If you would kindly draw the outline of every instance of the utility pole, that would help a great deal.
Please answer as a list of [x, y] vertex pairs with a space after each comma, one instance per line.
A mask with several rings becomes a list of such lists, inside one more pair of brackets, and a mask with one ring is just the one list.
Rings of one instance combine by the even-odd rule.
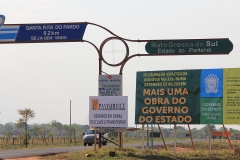
[[71, 125], [71, 99], [70, 101], [70, 127]]
[[71, 99], [70, 101], [70, 131], [69, 129], [70, 137], [70, 142], [72, 142], [71, 127]]

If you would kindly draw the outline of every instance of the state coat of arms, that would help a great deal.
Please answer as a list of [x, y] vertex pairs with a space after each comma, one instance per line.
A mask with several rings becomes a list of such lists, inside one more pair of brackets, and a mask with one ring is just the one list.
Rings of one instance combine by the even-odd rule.
[[219, 91], [218, 86], [219, 88], [219, 77], [218, 79], [217, 75], [213, 74], [209, 74], [205, 79], [205, 89], [206, 93], [215, 93], [215, 94]]

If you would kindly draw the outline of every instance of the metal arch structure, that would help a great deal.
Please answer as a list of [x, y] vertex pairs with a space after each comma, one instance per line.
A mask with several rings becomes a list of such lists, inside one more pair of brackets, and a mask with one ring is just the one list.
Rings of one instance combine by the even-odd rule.
[[[124, 38], [119, 36], [108, 29], [107, 28], [97, 24], [89, 22], [86, 22], [87, 24], [92, 25], [99, 27], [103, 29], [109, 33], [113, 35], [113, 37], [109, 37], [104, 40], [101, 44], [99, 49], [98, 50], [99, 57], [99, 61], [101, 61], [99, 65], [99, 75], [101, 75], [102, 71], [102, 65], [101, 67], [102, 62], [103, 62], [109, 66], [114, 67], [120, 66], [120, 69], [119, 74], [122, 75], [123, 73], [123, 69], [125, 65], [128, 61], [134, 57], [147, 56], [164, 56], [168, 55], [169, 57], [169, 54], [157, 54], [159, 55], [153, 54], [137, 54], [129, 55], [129, 48], [126, 42], [127, 41], [132, 42], [136, 42], [140, 43], [143, 42], [156, 41], [152, 39], [150, 40], [136, 40]], [[109, 41], [113, 39], [117, 39], [121, 41], [122, 41], [126, 48], [126, 54], [123, 60], [120, 62], [116, 64], [111, 64], [107, 62], [106, 61], [103, 57], [102, 52], [103, 46]], [[174, 55], [180, 55], [178, 54], [171, 54]], [[157, 38], [156, 40], [158, 40]]]
[[[147, 42], [150, 40], [133, 40], [121, 37], [117, 35], [108, 29], [100, 25], [94, 23], [88, 22], [84, 22], [62, 23], [58, 23], [26, 24], [4, 24], [5, 18], [5, 16], [1, 15], [0, 16], [0, 43], [6, 44], [6, 43], [10, 44], [19, 43], [48, 43], [53, 42], [51, 43], [58, 42], [84, 42], [89, 44], [93, 46], [97, 52], [98, 53], [99, 67], [99, 75], [103, 74], [102, 67], [102, 62], [112, 67], [121, 66], [121, 69], [119, 74], [122, 74], [122, 70], [127, 61], [133, 57], [135, 56], [129, 56], [129, 49], [128, 45], [125, 41], [134, 42]], [[78, 32], [82, 34], [79, 39], [77, 38], [62, 40], [57, 40], [47, 39], [49, 40], [42, 39], [38, 39], [39, 37], [34, 38], [34, 41], [33, 39], [29, 37], [36, 34], [35, 33], [38, 35], [48, 35], [47, 32], [49, 32], [56, 31], [56, 26], [61, 26], [68, 25], [80, 25], [84, 28], [82, 32]], [[103, 48], [106, 43], [113, 39], [117, 39], [119, 40], [125, 45], [126, 49], [126, 54], [123, 60], [120, 62], [116, 64], [111, 64], [106, 61], [103, 56], [102, 51]], [[83, 39], [83, 36], [87, 25], [92, 25], [103, 29], [112, 35], [113, 35], [113, 37], [109, 37], [104, 40], [101, 44], [99, 49], [93, 42], [91, 42]], [[46, 28], [46, 30], [42, 31], [41, 32], [41, 34], [37, 31], [44, 29], [42, 28]], [[143, 56], [151, 56], [153, 55], [145, 54], [140, 55]], [[99, 142], [99, 147], [101, 147], [101, 142]], [[58, 36], [60, 34], [56, 32], [55, 32], [53, 35], [57, 33]], [[31, 30], [36, 31], [36, 32], [31, 32]], [[137, 54], [138, 56], [141, 54]], [[71, 121], [70, 119], [70, 123], [71, 125]], [[99, 140], [101, 141], [101, 137]]]
[[[109, 66], [113, 67], [120, 66], [120, 69], [119, 74], [122, 75], [123, 73], [123, 69], [126, 63], [131, 59], [138, 56], [138, 57], [143, 56], [154, 56], [185, 55], [193, 55], [191, 54], [184, 53], [178, 54], [174, 53], [168, 54], [164, 53], [158, 54], [134, 54], [130, 56], [129, 55], [129, 48], [126, 42], [127, 41], [131, 42], [135, 42], [142, 43], [140, 42], [159, 41], [165, 41], [163, 40], [134, 40], [121, 37], [117, 35], [108, 29], [100, 25], [94, 23], [88, 22], [63, 23], [58, 23], [30, 24], [9, 24], [5, 25], [4, 23], [5, 17], [6, 16], [0, 15], [0, 44], [3, 43], [36, 43], [57, 42], [85, 42], [93, 46], [97, 52], [98, 53], [99, 63], [99, 75], [101, 75], [103, 71], [102, 70], [102, 62], [103, 62]], [[33, 40], [29, 38], [32, 32], [28, 32], [28, 35], [28, 39], [26, 39], [24, 34], [27, 33], [23, 31], [23, 28], [27, 26], [28, 25], [35, 25], [36, 30], [39, 30], [38, 24], [40, 27], [44, 25], [48, 28], [49, 26], [52, 30], [51, 25], [81, 25], [81, 31], [77, 32], [81, 34], [80, 38], [73, 33], [71, 33], [72, 39], [55, 40], [49, 39], [46, 42], [42, 39], [34, 39], [37, 41], [30, 41]], [[117, 39], [121, 41], [125, 45], [126, 49], [126, 54], [123, 60], [120, 62], [116, 64], [111, 64], [106, 61], [103, 56], [102, 52], [103, 46], [109, 41], [113, 39]], [[83, 36], [87, 25], [91, 25], [99, 27], [105, 30], [111, 34], [113, 35], [113, 37], [109, 37], [104, 40], [101, 44], [99, 49], [94, 43], [93, 43], [87, 40], [83, 40]], [[233, 46], [234, 45], [230, 44], [230, 48], [228, 51], [218, 52], [216, 53], [219, 54], [227, 54], [232, 51]], [[199, 51], [198, 51], [193, 54], [194, 55], [203, 55], [203, 53]], [[21, 34], [20, 38], [16, 41], [17, 36], [19, 36], [19, 30], [21, 30]], [[56, 31], [53, 35], [55, 34], [60, 35]], [[45, 35], [47, 35], [43, 32], [40, 33]]]
[[[133, 40], [124, 38], [117, 35], [108, 29], [100, 25], [94, 23], [88, 22], [63, 23], [53, 23], [31, 24], [4, 24], [5, 18], [5, 16], [1, 15], [0, 16], [0, 43], [6, 44], [23, 43], [48, 43], [53, 42], [51, 43], [58, 42], [84, 42], [89, 44], [93, 46], [97, 52], [98, 53], [99, 69], [99, 75], [103, 74], [102, 67], [102, 62], [112, 67], [121, 66], [121, 69], [120, 74], [122, 74], [122, 70], [124, 66], [124, 65], [128, 60], [132, 58], [132, 57], [133, 56], [129, 57], [129, 49], [128, 45], [125, 41], [136, 42], [147, 42], [150, 40]], [[92, 25], [103, 29], [112, 35], [114, 36], [106, 38], [101, 44], [99, 49], [94, 43], [89, 41], [82, 38], [78, 39], [74, 38], [74, 40], [55, 40], [49, 39], [46, 41], [42, 39], [34, 39], [37, 41], [32, 41], [32, 38], [25, 38], [25, 34], [29, 37], [35, 33], [40, 34], [37, 32], [24, 32], [23, 30], [24, 26], [26, 31], [30, 25], [30, 27], [28, 30], [32, 31], [31, 26], [32, 26], [33, 30], [40, 30], [44, 27], [50, 28], [50, 32], [55, 29], [56, 25], [66, 25], [70, 24], [75, 25], [77, 24], [83, 26], [83, 32], [81, 32], [83, 38], [83, 36], [87, 25]], [[116, 64], [111, 64], [106, 61], [103, 56], [102, 51], [103, 48], [106, 43], [113, 39], [117, 39], [121, 41], [125, 46], [126, 48], [126, 54], [123, 60], [120, 62]], [[100, 133], [99, 142], [99, 147], [101, 147], [101, 135]], [[21, 38], [17, 40], [16, 40], [20, 33], [21, 37]], [[55, 25], [55, 27], [51, 29], [51, 25]], [[153, 55], [143, 54], [143, 55], [147, 56], [151, 56]], [[46, 30], [44, 31], [44, 35], [47, 35]], [[20, 29], [22, 32], [18, 33]], [[122, 147], [122, 145], [120, 142], [120, 147]], [[71, 117], [70, 119], [70, 125], [71, 123]], [[41, 34], [43, 34], [42, 31]], [[21, 29], [22, 26], [22, 31]]]
[[[129, 48], [127, 43], [126, 42], [126, 41], [131, 42], [136, 42], [141, 43], [141, 42], [160, 41], [165, 41], [167, 40], [154, 39], [136, 40], [124, 38], [119, 36], [108, 29], [107, 28], [97, 24], [89, 22], [85, 22], [87, 23], [85, 24], [92, 25], [99, 27], [103, 29], [109, 33], [113, 35], [113, 37], [109, 37], [104, 40], [101, 44], [99, 50], [98, 48], [99, 60], [99, 74], [100, 76], [103, 71], [102, 70], [102, 62], [103, 62], [109, 66], [113, 67], [120, 66], [119, 74], [122, 75], [123, 73], [123, 69], [126, 63], [131, 59], [135, 57], [148, 56], [171, 56], [190, 55], [203, 55], [203, 53], [201, 52], [197, 52], [193, 54], [186, 53], [176, 54], [178, 53], [165, 54], [167, 53], [155, 54], [141, 54], [139, 53], [131, 55], [129, 53]], [[103, 46], [109, 41], [113, 39], [117, 39], [121, 41], [122, 41], [126, 48], [126, 54], [123, 60], [120, 62], [116, 64], [111, 64], [106, 61], [103, 56], [102, 53]], [[213, 55], [217, 55], [228, 54], [232, 49], [228, 52], [220, 52], [216, 54], [216, 53]], [[210, 39], [200, 39], [203, 40], [212, 40]], [[208, 55], [211, 55], [211, 53], [208, 53]], [[172, 40], [175, 41], [176, 39]], [[197, 40], [199, 39], [194, 39]], [[231, 43], [230, 40], [229, 42]], [[206, 56], [206, 53], [205, 54]]]
[[[94, 23], [88, 22], [80, 22], [60, 23], [46, 23], [26, 24], [4, 24], [5, 18], [5, 16], [0, 14], [0, 43], [4, 44], [9, 43], [7, 44], [20, 43], [51, 43], [64, 42], [85, 42], [93, 46], [97, 52], [98, 53], [99, 63], [99, 75], [101, 75], [103, 71], [102, 70], [102, 62], [112, 67], [121, 66], [121, 69], [119, 74], [122, 74], [122, 71], [125, 64], [128, 60], [135, 56], [152, 56], [154, 55], [144, 54], [139, 54], [131, 56], [129, 56], [129, 48], [126, 42], [126, 41], [133, 42], [139, 42], [137, 43], [143, 42], [147, 42], [151, 40], [133, 40], [121, 37], [111, 31], [105, 27], [102, 26]], [[5, 38], [7, 34], [5, 33], [8, 33], [12, 39], [12, 35], [15, 34], [15, 39], [19, 33], [16, 31], [21, 27], [31, 25], [36, 28], [39, 25], [64, 25], [66, 24], [73, 24], [85, 25], [85, 28], [86, 28], [87, 25], [92, 25], [103, 29], [112, 35], [114, 36], [106, 38], [101, 44], [99, 49], [94, 43], [87, 40], [82, 39], [76, 40], [61, 40], [57, 41], [53, 40], [48, 40], [46, 41], [42, 40], [32, 41], [28, 39], [29, 40], [19, 41], [9, 41], [9, 38]], [[126, 54], [123, 60], [120, 62], [116, 64], [111, 64], [107, 62], [104, 58], [102, 53], [102, 49], [105, 44], [112, 39], [117, 39], [119, 40], [125, 45], [126, 49]], [[25, 34], [21, 32], [21, 33], [22, 38]], [[6, 41], [4, 40], [7, 39]], [[85, 29], [84, 30], [85, 33]]]
[[[140, 42], [161, 41], [170, 41], [168, 40], [161, 40], [157, 39], [153, 40], [136, 40], [124, 38], [117, 35], [107, 28], [95, 23], [87, 22], [81, 22], [59, 23], [45, 23], [39, 24], [41, 23], [33, 24], [4, 24], [5, 16], [0, 14], [0, 44], [3, 43], [36, 43], [59, 42], [86, 42], [91, 45], [95, 48], [98, 54], [99, 62], [99, 75], [101, 75], [103, 71], [102, 70], [102, 61], [109, 66], [113, 67], [120, 66], [119, 74], [122, 75], [123, 73], [123, 69], [125, 65], [128, 61], [134, 57], [147, 56], [158, 56], [181, 55], [203, 55], [203, 53], [198, 51], [193, 54], [186, 53], [176, 54], [178, 53], [165, 54], [167, 53], [155, 54], [137, 54], [129, 55], [129, 49], [128, 45], [125, 41], [131, 42], [135, 42], [142, 43]], [[121, 41], [125, 45], [126, 49], [126, 54], [123, 60], [116, 64], [111, 64], [106, 61], [103, 56], [102, 51], [103, 47], [106, 43], [113, 39], [117, 39]], [[112, 35], [114, 37], [109, 37], [104, 40], [101, 44], [99, 49], [94, 43], [87, 40], [84, 40], [83, 37], [87, 25], [92, 25], [103, 29]], [[45, 40], [45, 34], [47, 39], [52, 36], [53, 31], [53, 36], [58, 35], [66, 34], [72, 38], [60, 39], [51, 38]], [[228, 54], [231, 50], [232, 44], [230, 44], [230, 50], [221, 52], [218, 51], [217, 54]], [[72, 30], [77, 28], [72, 28], [70, 27], [77, 26], [82, 26], [78, 28], [76, 32]], [[39, 39], [40, 35], [44, 35], [44, 39]], [[212, 53], [206, 53], [210, 55]], [[171, 41], [176, 41], [175, 39]], [[185, 39], [181, 41], [186, 41]], [[52, 35], [48, 37], [48, 35]]]

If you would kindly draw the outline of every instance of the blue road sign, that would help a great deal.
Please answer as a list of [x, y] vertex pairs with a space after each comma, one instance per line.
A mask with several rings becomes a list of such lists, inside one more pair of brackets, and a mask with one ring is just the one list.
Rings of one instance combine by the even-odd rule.
[[65, 42], [78, 41], [82, 41], [83, 37], [87, 24], [83, 22], [84, 23], [55, 23], [49, 24], [51, 23], [45, 24], [10, 24], [4, 25], [5, 16], [1, 15], [0, 16], [0, 43], [30, 43], [51, 42]]

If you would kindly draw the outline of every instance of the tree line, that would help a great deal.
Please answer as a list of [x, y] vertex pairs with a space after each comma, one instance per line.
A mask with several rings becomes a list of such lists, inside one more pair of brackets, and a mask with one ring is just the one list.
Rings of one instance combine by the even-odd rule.
[[53, 140], [53, 138], [62, 139], [62, 138], [67, 139], [68, 139], [71, 143], [72, 139], [76, 139], [76, 137], [82, 137], [83, 132], [87, 130], [89, 128], [88, 125], [84, 125], [74, 124], [71, 125], [63, 124], [55, 120], [53, 120], [50, 122], [46, 124], [38, 124], [36, 123], [32, 124], [28, 124], [29, 120], [34, 118], [35, 117], [35, 113], [32, 109], [26, 108], [25, 109], [21, 109], [17, 110], [18, 114], [21, 116], [17, 121], [16, 123], [11, 122], [4, 124], [0, 124], [0, 137], [2, 138], [6, 138], [9, 140], [13, 138], [13, 144], [14, 142], [14, 138], [17, 138], [21, 140], [26, 147], [27, 148], [28, 143], [29, 145], [29, 140], [37, 139], [39, 140], [40, 139], [46, 142], [46, 141], [50, 139]]
[[[23, 144], [27, 147], [30, 141], [33, 143], [33, 140], [36, 139], [43, 141], [47, 144], [47, 140], [53, 141], [54, 138], [61, 141], [76, 142], [76, 138], [81, 142], [83, 134], [89, 127], [88, 125], [74, 124], [71, 125], [67, 124], [63, 124], [57, 120], [53, 120], [46, 124], [38, 124], [36, 123], [32, 124], [28, 124], [29, 120], [35, 117], [35, 114], [33, 110], [25, 108], [17, 111], [20, 116], [16, 123], [11, 122], [4, 124], [0, 124], [0, 138], [11, 139], [17, 138], [21, 140]], [[195, 139], [204, 139], [208, 138], [208, 125], [206, 125], [199, 129], [195, 128], [191, 129], [192, 137]], [[181, 126], [176, 126], [176, 134], [177, 138], [189, 138], [189, 133], [188, 128]], [[137, 138], [141, 139], [141, 130], [133, 131], [135, 132], [124, 130], [124, 137], [132, 139]], [[174, 131], [172, 128], [168, 128], [160, 127], [164, 138], [174, 138]], [[240, 134], [240, 131], [232, 128], [225, 128], [232, 133], [231, 138], [234, 139], [238, 139], [238, 135]], [[216, 129], [216, 125], [210, 125], [211, 132], [218, 131], [224, 131], [223, 127]], [[112, 140], [116, 139], [118, 137], [118, 133], [108, 133], [108, 138]], [[158, 126], [153, 125], [154, 132], [159, 132]], [[221, 137], [213, 137], [210, 135], [213, 138], [223, 138]]]

